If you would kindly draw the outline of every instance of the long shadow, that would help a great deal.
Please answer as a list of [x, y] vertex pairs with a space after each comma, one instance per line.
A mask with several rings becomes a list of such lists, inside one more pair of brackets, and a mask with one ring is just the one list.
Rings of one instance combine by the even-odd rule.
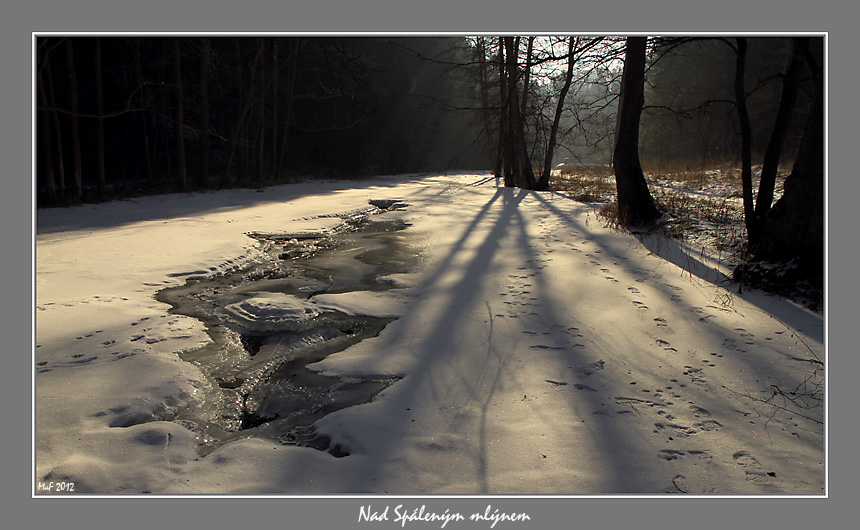
[[[510, 352], [499, 350], [500, 346], [494, 338], [494, 314], [487, 300], [488, 337], [481, 369], [470, 373], [478, 373], [478, 380], [468, 380], [466, 373], [457, 371], [457, 357], [451, 358], [449, 352], [460, 331], [460, 323], [480, 302], [475, 295], [500, 248], [502, 239], [515, 233], [519, 248], [526, 258], [524, 265], [534, 273], [533, 279], [540, 278], [539, 257], [526, 230], [526, 221], [519, 210], [520, 203], [534, 192], [500, 188], [477, 214], [425, 284], [429, 290], [448, 271], [452, 261], [464, 250], [465, 242], [488, 214], [491, 206], [502, 196], [504, 200], [501, 211], [465, 269], [460, 281], [446, 289], [452, 294], [445, 308], [414, 353], [418, 360], [405, 379], [397, 384], [402, 386], [397, 402], [379, 401], [380, 414], [395, 413], [395, 409], [427, 407], [429, 403], [419, 401], [425, 397], [412, 392], [419, 382], [409, 381], [411, 377], [425, 378], [432, 390], [430, 402], [441, 403], [451, 390], [448, 379], [435, 380], [435, 374], [447, 366], [446, 375], [454, 374], [455, 380], [464, 391], [457, 399], [479, 407], [477, 446], [472, 448], [476, 475], [474, 479], [480, 490], [473, 493], [488, 493], [492, 488], [487, 438], [488, 416], [503, 375], [510, 375]], [[592, 411], [601, 407], [600, 396], [579, 392], [568, 395], [572, 408], [591, 421], [596, 443], [604, 439], [617, 439], [625, 435], [621, 428], [612, 428], [608, 422], [592, 421]], [[623, 478], [632, 465], [643, 460], [643, 456], [634, 449], [622, 455], [610, 455], [604, 460], [607, 486], [623, 484]], [[541, 324], [550, 328], [571, 325], [563, 319], [552, 301], [552, 288], [541, 279], [536, 281], [541, 292], [542, 314]], [[373, 462], [357, 471], [347, 489], [360, 491], [367, 486], [360, 477], [368, 477], [379, 468], [372, 468]], [[382, 446], [374, 447], [374, 453], [385, 454], [391, 451], [393, 441], [401, 437], [393, 431]], [[566, 355], [557, 352], [559, 365], [582, 361], [583, 354]], [[520, 315], [518, 324], [523, 332], [531, 327], [525, 315]], [[559, 485], [560, 489], [571, 488], [558, 493], [576, 493], [574, 485]], [[547, 416], [542, 419], [546, 425], [554, 425], [554, 418]], [[559, 343], [556, 347], [571, 346]], [[389, 339], [396, 344], [398, 339]]]
[[[751, 380], [782, 380], [790, 384], [783, 389], [790, 390], [802, 377], [787, 362], [784, 368], [775, 367], [772, 362], [754, 355], [745, 354], [745, 349], [735, 355], [726, 354], [739, 371], [748, 374], [756, 374]], [[767, 296], [760, 293], [748, 293], [741, 297], [753, 307], [766, 315], [776, 316], [785, 326], [794, 326], [795, 331], [799, 325], [811, 324], [816, 328], [815, 317], [780, 298]], [[713, 269], [697, 260], [688, 263], [685, 251], [675, 240], [662, 241], [662, 250], [676, 259], [667, 259], [666, 255], [660, 252], [652, 252], [657, 256], [685, 271], [692, 269], [692, 276], [712, 286], [716, 289], [721, 288], [716, 279], [720, 277]], [[698, 324], [694, 316], [687, 321], [696, 328], [696, 333], [714, 338], [702, 338], [702, 343], [720, 344], [725, 338], [735, 338], [743, 340], [739, 334], [745, 331], [734, 326], [711, 322]], [[745, 402], [743, 396], [718, 395], [711, 393], [710, 399], [720, 403], [719, 410], [737, 410], [737, 404]], [[538, 195], [544, 206], [557, 215], [572, 228], [583, 228], [580, 222], [560, 210]], [[777, 352], [783, 354], [788, 361], [803, 363], [803, 356], [773, 348]], [[743, 445], [743, 434], [722, 431], [723, 438], [738, 437], [738, 445]], [[733, 388], [734, 380], [722, 381], [729, 392], [733, 390], [742, 391], [742, 388]], [[620, 260], [628, 271], [637, 271], [630, 262]], [[766, 347], [766, 342], [757, 346], [751, 342], [749, 348]], [[778, 409], [773, 409], [770, 413], [775, 413]], [[803, 330], [813, 332], [822, 330]], [[749, 400], [748, 405], [755, 404]]]
[[[546, 380], [552, 384], [563, 384], [558, 390], [566, 395], [572, 410], [577, 412], [577, 419], [584, 418], [597, 446], [595, 453], [601, 456], [603, 493], [611, 494], [641, 492], [634, 488], [627, 489], [622, 486], [633, 470], [647, 468], [646, 463], [654, 456], [645, 454], [642, 449], [628, 444], [623, 452], [609, 453], [600, 450], [599, 445], [604, 442], [611, 447], [612, 441], [631, 437], [621, 422], [615, 421], [606, 415], [605, 403], [615, 398], [583, 384], [569, 385], [566, 376], [563, 381]], [[530, 277], [537, 289], [540, 308], [537, 316], [543, 328], [551, 330], [553, 345], [547, 351], [556, 356], [557, 373], [572, 376], [571, 367], [587, 366], [596, 360], [591, 354], [591, 349], [579, 343], [572, 337], [566, 337], [557, 330], [574, 328], [579, 329], [586, 327], [576, 317], [576, 306], [563, 313], [556, 305], [557, 294], [540, 270], [533, 267], [533, 273]], [[519, 247], [530, 257], [526, 262], [534, 265], [540, 260], [534, 246], [535, 238], [526, 231], [528, 224], [519, 211], [516, 215]], [[572, 483], [572, 491], [559, 491], [559, 493], [580, 493]], [[554, 418], [548, 417], [544, 420], [552, 425]], [[531, 192], [533, 198], [542, 199], [536, 192]], [[553, 207], [556, 214], [562, 213]], [[584, 227], [580, 226], [577, 233]]]
[[[513, 188], [498, 188], [493, 196], [479, 211], [425, 283], [429, 291], [434, 289], [434, 284], [448, 271], [452, 261], [462, 252], [466, 241], [489, 212], [492, 205], [501, 197], [505, 197], [502, 210], [489, 233], [480, 245], [460, 280], [446, 291], [453, 293], [445, 305], [446, 310], [440, 315], [414, 353], [417, 361], [405, 379], [395, 384], [401, 387], [401, 396], [395, 403], [390, 400], [381, 400], [378, 404], [382, 409], [380, 414], [395, 414], [394, 409], [427, 407], [424, 396], [415, 394], [413, 390], [422, 385], [420, 378], [425, 378], [431, 390], [430, 400], [437, 403], [442, 401], [450, 390], [447, 380], [436, 380], [435, 373], [446, 367], [458, 376], [467, 393], [466, 400], [475, 400], [483, 381], [467, 381], [463, 372], [458, 370], [456, 364], [459, 359], [450, 357], [451, 346], [457, 339], [459, 329], [465, 315], [480, 302], [473, 296], [495, 255], [513, 217], [517, 206], [528, 193], [523, 192], [513, 198]], [[493, 328], [490, 324], [487, 350], [483, 361], [485, 369], [481, 374], [492, 374], [489, 381], [485, 381], [488, 394], [483, 401], [478, 437], [482, 442], [475, 457], [479, 475], [478, 480], [484, 493], [488, 492], [487, 457], [485, 450], [487, 410], [504, 368], [504, 364], [492, 340]], [[361, 478], [372, 475], [378, 468], [374, 467], [378, 462], [368, 462], [365, 468], [356, 472], [346, 490], [351, 491], [361, 491], [368, 486]], [[383, 444], [374, 448], [374, 452], [381, 454], [389, 453], [394, 441], [400, 438], [396, 432], [391, 432]], [[420, 381], [409, 381], [414, 377]]]
[[[674, 265], [692, 280], [694, 278], [711, 287], [716, 292], [731, 291], [731, 280], [717, 268], [696, 257], [695, 252], [691, 252], [684, 248], [679, 241], [666, 236], [641, 234], [634, 234], [637, 240], [654, 255]], [[777, 296], [770, 296], [758, 290], [749, 289], [743, 294], [736, 293], [732, 295], [743, 299], [767, 314], [773, 314], [792, 330], [802, 329], [810, 316], [786, 300]], [[573, 228], [581, 227], [581, 224], [537, 193], [535, 195], [547, 209], [551, 211]], [[631, 273], [638, 272], [628, 266], [626, 259], [619, 259], [619, 263]], [[563, 195], [553, 192], [553, 196], [561, 197], [565, 200], [573, 200]]]
[[[731, 286], [737, 286], [738, 284], [713, 267], [700, 260], [677, 240], [663, 236], [654, 236], [649, 239], [655, 242], [652, 252], [656, 255], [675, 265], [689, 274], [717, 288], [722, 288], [732, 292]], [[808, 319], [810, 315], [804, 315], [793, 305], [786, 300], [776, 295], [769, 295], [757, 289], [745, 288], [743, 294], [735, 290], [733, 295], [743, 299], [766, 313], [773, 314], [793, 330], [804, 327], [803, 321]], [[645, 246], [649, 240], [648, 236], [636, 236]], [[823, 321], [823, 316], [818, 318]]]

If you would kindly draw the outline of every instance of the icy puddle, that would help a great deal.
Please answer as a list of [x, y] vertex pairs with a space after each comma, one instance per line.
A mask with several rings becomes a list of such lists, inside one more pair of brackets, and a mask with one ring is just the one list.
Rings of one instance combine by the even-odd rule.
[[310, 446], [341, 457], [347, 454], [324, 437], [314, 434], [312, 425], [318, 419], [336, 410], [370, 401], [396, 379], [347, 379], [324, 375], [308, 370], [306, 366], [381, 332], [395, 318], [361, 301], [372, 301], [372, 297], [397, 286], [396, 274], [414, 271], [420, 260], [405, 222], [398, 220], [374, 220], [372, 216], [403, 205], [389, 201], [377, 201], [371, 209], [349, 216], [341, 226], [329, 233], [277, 234], [248, 234], [259, 241], [268, 258], [231, 273], [209, 278], [190, 278], [184, 286], [162, 290], [156, 298], [173, 306], [171, 312], [197, 318], [205, 324], [212, 343], [200, 349], [179, 355], [200, 367], [213, 383], [205, 396], [203, 406], [182, 412], [174, 419], [199, 435], [201, 455], [236, 438], [266, 437], [283, 443]]

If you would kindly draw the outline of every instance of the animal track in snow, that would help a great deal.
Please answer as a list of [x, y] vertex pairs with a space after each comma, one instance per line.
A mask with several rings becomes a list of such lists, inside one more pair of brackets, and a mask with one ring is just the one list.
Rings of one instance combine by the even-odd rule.
[[692, 382], [700, 384], [704, 384], [708, 382], [704, 377], [703, 371], [701, 369], [690, 366], [685, 366], [685, 370], [684, 375], [690, 376]]
[[595, 370], [603, 370], [606, 363], [602, 360], [598, 360], [598, 361], [589, 365], [581, 367], [575, 370], [578, 373], [585, 377], [592, 376], [595, 372]]
[[723, 340], [722, 346], [727, 350], [733, 350], [745, 354], [746, 350], [737, 346], [736, 343], [737, 343], [736, 339], [728, 338]]

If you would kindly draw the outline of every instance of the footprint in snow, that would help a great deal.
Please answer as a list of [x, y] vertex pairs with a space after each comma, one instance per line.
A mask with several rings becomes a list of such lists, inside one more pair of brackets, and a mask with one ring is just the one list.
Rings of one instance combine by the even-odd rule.
[[744, 468], [746, 480], [758, 483], [770, 483], [769, 477], [776, 477], [776, 472], [765, 472], [763, 467], [757, 459], [746, 451], [738, 451], [732, 455], [735, 462], [743, 468]]

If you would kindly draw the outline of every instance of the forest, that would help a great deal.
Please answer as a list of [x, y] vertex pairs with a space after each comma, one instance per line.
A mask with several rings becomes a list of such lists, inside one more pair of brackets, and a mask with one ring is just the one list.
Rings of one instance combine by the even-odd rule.
[[[752, 280], [760, 276], [750, 262], [791, 262], [802, 276], [823, 276], [824, 160], [824, 38], [816, 36], [487, 36], [394, 37], [374, 36], [103, 36], [47, 35], [36, 38], [36, 206], [72, 205], [147, 194], [233, 188], [256, 188], [310, 178], [360, 179], [375, 175], [482, 169], [491, 171], [508, 186], [539, 190], [553, 189], [553, 175], [562, 167], [605, 167], [616, 178], [617, 221], [626, 227], [653, 224], [666, 210], [652, 198], [645, 174], [729, 167], [740, 177], [747, 239], [746, 260], [737, 275]], [[782, 199], [775, 202], [775, 183], [790, 173]]]

